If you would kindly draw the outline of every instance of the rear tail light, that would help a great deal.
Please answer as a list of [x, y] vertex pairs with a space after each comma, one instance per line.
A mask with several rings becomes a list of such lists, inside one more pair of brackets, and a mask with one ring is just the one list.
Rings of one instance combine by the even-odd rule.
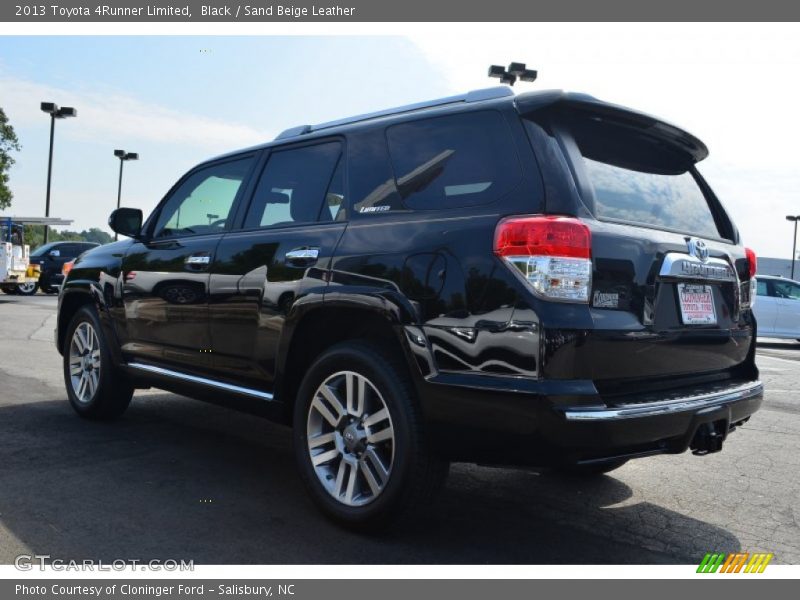
[[591, 233], [588, 227], [576, 218], [556, 216], [521, 216], [505, 218], [499, 222], [495, 232], [494, 252], [514, 268], [540, 297], [551, 300], [581, 303], [588, 303], [590, 294], [592, 270], [591, 253]]
[[745, 251], [748, 264], [749, 272], [749, 279], [753, 279], [755, 277], [757, 270], [757, 257], [754, 251], [750, 248], [745, 248]]
[[65, 262], [62, 267], [62, 274], [66, 277], [72, 269], [74, 265], [74, 260], [66, 262]]
[[751, 308], [755, 305], [757, 284], [755, 277], [757, 270], [757, 257], [754, 251], [750, 248], [745, 248], [746, 259], [748, 266], [748, 279], [740, 284], [741, 309], [746, 309]]

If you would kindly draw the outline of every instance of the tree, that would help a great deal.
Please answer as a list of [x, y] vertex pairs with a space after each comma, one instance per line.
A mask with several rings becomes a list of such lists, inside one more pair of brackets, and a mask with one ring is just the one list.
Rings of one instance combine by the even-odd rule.
[[[51, 228], [49, 235], [49, 241], [53, 242], [60, 241], [83, 241], [104, 244], [112, 242], [113, 238], [106, 232], [98, 228], [92, 228], [79, 232], [67, 230], [60, 231]], [[25, 243], [29, 245], [32, 251], [43, 243], [43, 227], [40, 225], [29, 225], [24, 225], [24, 233]]]
[[8, 186], [9, 178], [8, 172], [15, 161], [11, 155], [11, 151], [20, 151], [20, 146], [19, 141], [13, 128], [10, 124], [4, 110], [0, 107], [0, 209], [4, 209], [10, 206], [13, 195]]
[[88, 242], [92, 242], [100, 244], [106, 244], [112, 242], [113, 240], [112, 236], [98, 228], [94, 227], [87, 230], [81, 231], [80, 234], [83, 239]]

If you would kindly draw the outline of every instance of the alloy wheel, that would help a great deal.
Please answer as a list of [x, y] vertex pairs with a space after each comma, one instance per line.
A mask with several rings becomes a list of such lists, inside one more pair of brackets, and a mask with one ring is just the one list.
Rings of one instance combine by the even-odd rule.
[[310, 405], [307, 420], [307, 447], [313, 468], [320, 482], [329, 494], [344, 505], [357, 507], [365, 505], [376, 499], [385, 488], [390, 478], [394, 461], [395, 443], [394, 430], [388, 406], [376, 386], [361, 374], [349, 370], [331, 374], [317, 389]]
[[72, 388], [78, 401], [83, 404], [91, 402], [97, 391], [100, 379], [101, 357], [99, 339], [95, 330], [91, 323], [84, 321], [77, 326], [73, 334], [69, 351], [69, 371]]

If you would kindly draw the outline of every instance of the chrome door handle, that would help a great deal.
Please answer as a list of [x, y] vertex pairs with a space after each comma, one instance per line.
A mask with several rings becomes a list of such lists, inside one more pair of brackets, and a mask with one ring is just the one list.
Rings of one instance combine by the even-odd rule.
[[207, 270], [211, 261], [211, 257], [210, 253], [205, 253], [201, 254], [196, 254], [186, 257], [185, 262], [185, 269], [194, 272]]
[[211, 257], [208, 255], [191, 255], [185, 259], [185, 264], [190, 265], [197, 266], [210, 264]]
[[299, 248], [287, 252], [285, 256], [287, 260], [294, 261], [303, 260], [308, 261], [317, 260], [319, 255], [319, 248]]

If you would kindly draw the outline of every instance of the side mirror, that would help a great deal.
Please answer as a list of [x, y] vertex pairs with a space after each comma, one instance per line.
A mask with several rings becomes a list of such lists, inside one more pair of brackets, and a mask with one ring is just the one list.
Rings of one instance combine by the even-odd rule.
[[133, 238], [137, 238], [140, 236], [143, 219], [143, 214], [140, 209], [128, 208], [123, 207], [115, 210], [111, 213], [108, 222], [110, 228], [116, 233]]
[[55, 258], [60, 257], [60, 251], [58, 250], [53, 250], [49, 252], [49, 256], [52, 258]]

